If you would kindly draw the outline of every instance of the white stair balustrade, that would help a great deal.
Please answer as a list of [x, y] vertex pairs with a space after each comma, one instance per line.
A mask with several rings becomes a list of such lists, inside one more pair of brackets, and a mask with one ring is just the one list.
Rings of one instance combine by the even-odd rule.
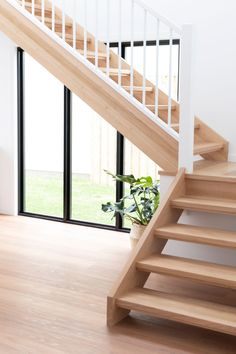
[[[29, 1], [6, 0], [54, 39], [86, 65], [117, 91], [143, 113], [179, 142], [179, 166], [187, 168], [190, 173], [193, 165], [194, 125], [194, 119], [191, 105], [192, 99], [190, 86], [191, 64], [191, 43], [190, 26], [184, 26], [180, 27], [159, 14], [139, 0], [119, 0], [114, 2], [110, 0], [99, 1], [95, 0], [75, 0], [71, 1], [61, 0], [41, 1], [41, 16], [37, 16], [35, 0]], [[179, 39], [181, 51], [180, 72], [180, 109], [179, 126], [176, 130], [176, 120], [173, 121], [174, 110], [173, 89], [173, 44], [175, 39]], [[160, 56], [160, 39], [167, 39], [169, 43], [169, 64], [167, 102], [160, 104], [160, 82], [159, 78]], [[151, 91], [149, 85], [150, 81], [147, 76], [147, 42], [150, 38], [156, 42], [156, 57], [153, 69], [155, 80], [151, 87], [153, 94], [153, 104], [146, 98]], [[142, 78], [135, 87], [137, 72], [134, 67], [134, 56], [135, 44], [136, 40], [143, 45], [142, 69], [139, 74]], [[122, 41], [130, 42], [130, 64], [127, 70], [127, 64], [122, 57]], [[118, 44], [118, 59], [113, 61], [110, 43], [114, 42], [113, 33], [117, 33], [116, 40]], [[160, 116], [166, 105], [166, 119]], [[93, 44], [93, 52], [88, 47], [90, 39]], [[141, 16], [140, 23], [136, 23], [137, 13]], [[49, 6], [51, 10], [50, 18], [47, 17]], [[82, 15], [83, 23], [77, 23]], [[101, 48], [106, 44], [105, 50], [101, 52]], [[72, 6], [71, 14], [67, 11]], [[161, 28], [166, 27], [166, 34]], [[154, 24], [150, 31], [150, 23]], [[130, 77], [128, 85], [126, 77]]]

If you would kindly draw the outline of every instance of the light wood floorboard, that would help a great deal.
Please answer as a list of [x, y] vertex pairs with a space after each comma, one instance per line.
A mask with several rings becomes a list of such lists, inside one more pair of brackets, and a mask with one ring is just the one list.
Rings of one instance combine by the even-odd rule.
[[[236, 338], [208, 331], [135, 314], [110, 329], [106, 328], [106, 296], [129, 255], [129, 241], [126, 234], [21, 217], [12, 217], [0, 216], [0, 354], [7, 354], [147, 354], [151, 353], [164, 354], [214, 354], [234, 354], [236, 346]], [[168, 278], [154, 276], [150, 281], [150, 287], [162, 290], [185, 292], [184, 285]], [[216, 299], [225, 302], [235, 303], [235, 292], [222, 288], [219, 294], [214, 290], [204, 291], [204, 296], [215, 294]], [[193, 284], [192, 293], [194, 293], [197, 285]], [[188, 295], [192, 294], [188, 286]]]

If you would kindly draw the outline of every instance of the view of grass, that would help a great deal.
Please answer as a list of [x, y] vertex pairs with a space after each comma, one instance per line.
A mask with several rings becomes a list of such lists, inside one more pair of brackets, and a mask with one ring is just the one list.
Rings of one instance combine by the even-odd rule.
[[[26, 182], [25, 180], [26, 190], [25, 211], [33, 213], [62, 217], [63, 215], [63, 173], [32, 171], [26, 171]], [[104, 224], [114, 225], [115, 221], [111, 219], [111, 214], [105, 214], [101, 209], [101, 204], [108, 201], [113, 201], [115, 196], [115, 188], [111, 186], [100, 185], [92, 182], [87, 178], [77, 175], [73, 175], [72, 184], [72, 218], [76, 220], [94, 222]]]

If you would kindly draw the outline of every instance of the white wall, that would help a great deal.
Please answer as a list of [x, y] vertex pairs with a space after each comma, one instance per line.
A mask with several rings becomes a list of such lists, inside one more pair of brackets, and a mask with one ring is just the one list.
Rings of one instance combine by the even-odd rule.
[[0, 32], [0, 214], [17, 214], [17, 138], [16, 140], [17, 132], [16, 95], [16, 48], [13, 43]]

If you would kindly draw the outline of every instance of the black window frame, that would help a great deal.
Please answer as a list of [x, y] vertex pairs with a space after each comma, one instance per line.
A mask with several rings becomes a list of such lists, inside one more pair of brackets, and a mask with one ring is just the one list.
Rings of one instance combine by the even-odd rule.
[[[123, 227], [123, 221], [119, 214], [117, 215], [115, 221], [115, 226], [79, 220], [75, 220], [71, 218], [72, 202], [72, 94], [70, 90], [64, 86], [64, 158], [63, 185], [63, 217], [49, 216], [25, 211], [25, 108], [25, 73], [24, 52], [21, 48], [17, 48], [17, 94], [18, 128], [18, 215], [66, 223], [98, 228], [123, 232], [129, 232], [128, 228]], [[123, 174], [125, 164], [124, 157], [125, 141], [123, 135], [117, 132], [116, 143], [116, 174]], [[117, 202], [123, 196], [124, 190], [123, 183], [117, 182], [115, 194]], [[131, 47], [131, 42], [123, 42], [121, 46], [121, 55], [125, 60], [126, 48]], [[160, 45], [169, 45], [169, 40], [160, 40]], [[156, 41], [147, 41], [147, 46], [156, 46]], [[143, 46], [143, 42], [139, 41], [134, 42], [134, 46]], [[118, 43], [114, 42], [115, 43], [110, 43], [110, 47], [119, 48]], [[173, 45], [179, 45], [179, 40], [173, 40]]]

